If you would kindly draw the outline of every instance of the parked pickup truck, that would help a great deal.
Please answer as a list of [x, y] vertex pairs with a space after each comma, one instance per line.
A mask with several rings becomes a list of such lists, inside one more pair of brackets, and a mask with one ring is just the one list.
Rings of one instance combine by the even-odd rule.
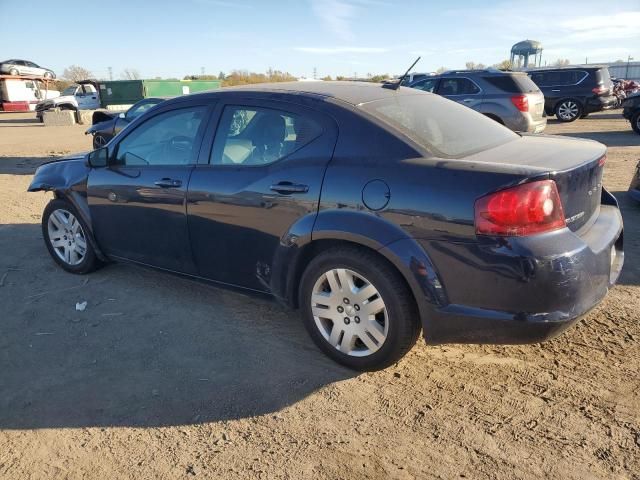
[[49, 99], [39, 102], [36, 106], [36, 114], [37, 118], [41, 118], [44, 111], [55, 108], [59, 108], [65, 110], [77, 110], [96, 109], [100, 108], [100, 98], [95, 83], [90, 81], [81, 81], [70, 86], [63, 91], [59, 97]]

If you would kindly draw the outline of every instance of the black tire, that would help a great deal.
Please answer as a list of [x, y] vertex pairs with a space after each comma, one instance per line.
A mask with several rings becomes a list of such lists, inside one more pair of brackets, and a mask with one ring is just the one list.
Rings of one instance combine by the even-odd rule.
[[572, 122], [580, 118], [583, 112], [583, 107], [581, 103], [574, 99], [570, 98], [562, 100], [555, 105], [554, 112], [557, 119], [562, 122]]
[[94, 150], [100, 148], [104, 146], [108, 143], [109, 140], [107, 139], [102, 135], [98, 133], [96, 133], [93, 137], [93, 142], [92, 140]]
[[502, 125], [505, 125], [501, 118], [497, 117], [496, 115], [490, 114], [485, 113], [484, 115], [488, 118]]
[[53, 74], [51, 72], [47, 71], [43, 74], [43, 77], [46, 79], [51, 79], [53, 78]]
[[[42, 233], [48, 250], [55, 262], [68, 272], [76, 274], [86, 274], [91, 272], [100, 267], [102, 264], [96, 255], [90, 237], [89, 230], [73, 205], [65, 200], [59, 199], [55, 199], [50, 201], [44, 210], [42, 220]], [[64, 211], [73, 215], [79, 222], [81, 231], [86, 244], [86, 250], [84, 256], [78, 264], [71, 264], [62, 259], [56, 250], [52, 243], [49, 232], [49, 218], [57, 211]]]
[[632, 116], [631, 120], [631, 124], [633, 131], [634, 131], [638, 134], [640, 134], [640, 111], [638, 111]]
[[[299, 302], [305, 327], [316, 344], [324, 353], [337, 362], [350, 368], [361, 371], [383, 369], [401, 359], [414, 345], [420, 333], [420, 321], [414, 299], [404, 280], [396, 269], [382, 258], [373, 253], [356, 247], [345, 246], [330, 249], [321, 253], [310, 262], [301, 279], [299, 294]], [[326, 340], [316, 323], [312, 310], [312, 295], [315, 284], [325, 273], [337, 268], [343, 268], [353, 271], [367, 279], [378, 292], [384, 303], [387, 314], [388, 328], [387, 335], [378, 350], [365, 356], [352, 356], [340, 351]]]
[[13, 76], [17, 76], [19, 75], [19, 71], [17, 69], [13, 68], [11, 70], [10, 68], [9, 74]]
[[586, 118], [588, 117], [590, 113], [582, 113], [580, 117], [581, 119]]

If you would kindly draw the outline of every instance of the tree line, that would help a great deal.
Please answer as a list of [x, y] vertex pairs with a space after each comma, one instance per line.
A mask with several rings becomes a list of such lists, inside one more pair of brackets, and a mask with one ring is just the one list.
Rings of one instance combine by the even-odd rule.
[[[228, 74], [221, 72], [217, 75], [187, 75], [182, 79], [189, 80], [219, 80], [223, 87], [261, 83], [294, 81], [299, 79], [288, 72], [270, 69], [263, 73], [251, 72], [247, 70], [233, 70]], [[95, 77], [90, 70], [78, 65], [71, 65], [65, 69], [59, 78], [51, 82], [52, 88], [61, 91], [73, 83], [82, 80], [91, 79]], [[127, 67], [119, 75], [120, 80], [134, 80], [142, 78], [138, 70], [134, 68]], [[377, 83], [392, 79], [390, 74], [376, 74], [368, 73], [366, 77], [357, 79]], [[505, 71], [512, 70], [514, 65], [507, 59], [490, 66], [494, 68]], [[466, 70], [479, 70], [487, 68], [484, 64], [468, 60], [465, 64]], [[570, 59], [558, 59], [550, 66], [570, 66]], [[441, 65], [435, 72], [439, 74], [452, 69]], [[335, 76], [336, 80], [353, 80], [354, 77]], [[334, 79], [331, 75], [320, 78], [327, 82]], [[621, 64], [624, 60], [618, 60]], [[177, 80], [176, 77], [169, 80]]]

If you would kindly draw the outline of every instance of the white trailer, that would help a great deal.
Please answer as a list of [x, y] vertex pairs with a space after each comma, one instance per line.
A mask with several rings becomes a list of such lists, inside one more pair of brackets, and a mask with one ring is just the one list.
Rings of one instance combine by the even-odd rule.
[[37, 77], [24, 77], [0, 75], [0, 105], [2, 110], [7, 111], [25, 111], [34, 110], [37, 103], [44, 100], [59, 97], [61, 92], [48, 88], [49, 82]]

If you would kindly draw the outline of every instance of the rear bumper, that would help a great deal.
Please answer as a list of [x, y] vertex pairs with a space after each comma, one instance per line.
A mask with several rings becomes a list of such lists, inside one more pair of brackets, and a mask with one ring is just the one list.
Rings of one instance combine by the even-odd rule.
[[528, 113], [521, 113], [521, 114], [503, 118], [506, 127], [514, 131], [526, 133], [541, 133], [546, 129], [547, 123], [547, 117], [544, 116], [535, 120], [532, 115]]
[[600, 96], [588, 98], [585, 103], [585, 113], [590, 113], [604, 110], [614, 108], [617, 103], [617, 97], [612, 95], [613, 96]]
[[450, 245], [443, 242], [428, 242], [424, 245], [438, 269], [449, 304], [434, 308], [422, 318], [426, 343], [430, 344], [451, 343], [483, 343], [506, 344], [535, 343], [551, 338], [575, 323], [599, 303], [619, 277], [624, 262], [622, 217], [613, 197], [606, 193], [612, 200], [602, 205], [599, 216], [586, 233], [579, 235], [567, 229], [541, 235], [508, 239], [487, 239], [486, 243]]

